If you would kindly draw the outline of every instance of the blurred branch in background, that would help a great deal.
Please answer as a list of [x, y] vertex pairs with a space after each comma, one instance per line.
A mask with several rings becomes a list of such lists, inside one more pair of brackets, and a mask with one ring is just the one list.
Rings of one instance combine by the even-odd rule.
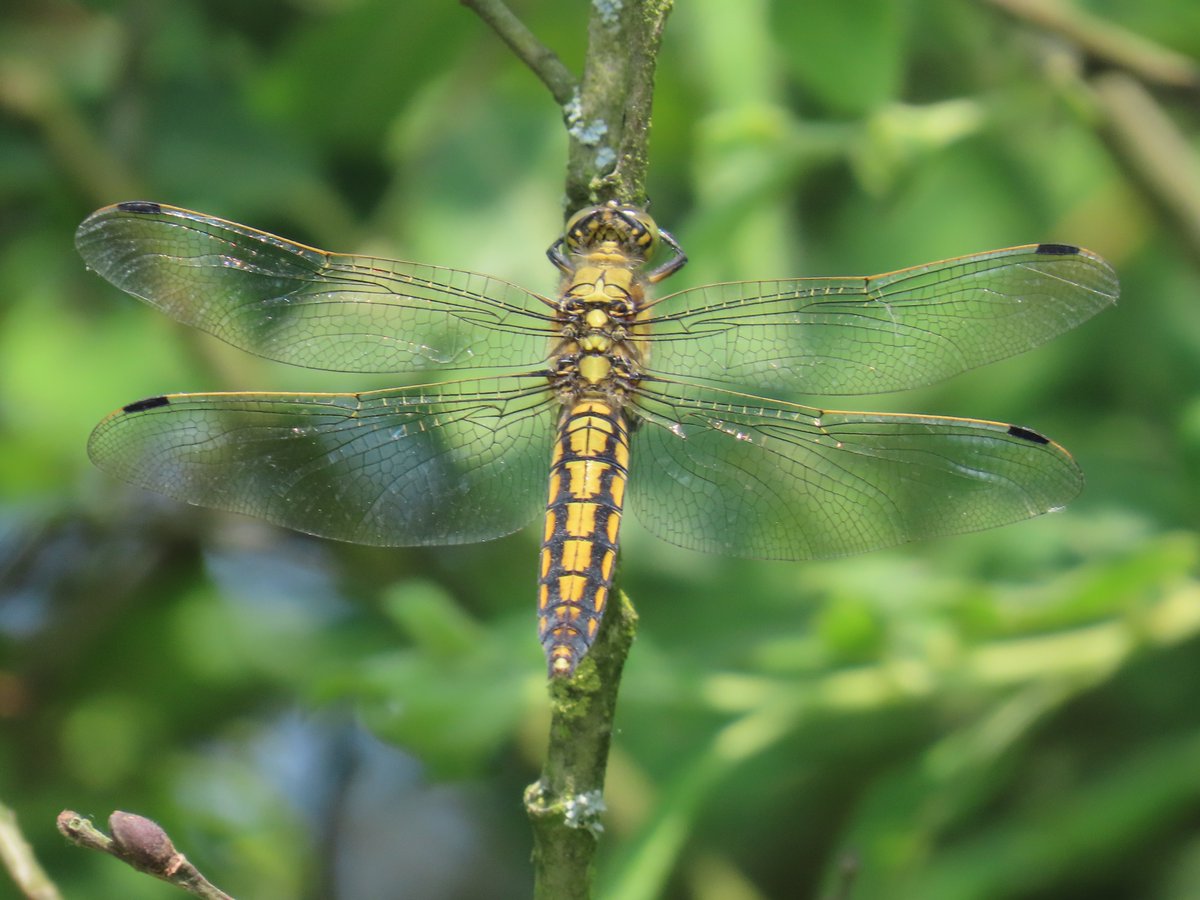
[[60, 900], [61, 893], [37, 860], [31, 847], [20, 830], [15, 812], [6, 805], [0, 804], [0, 860], [21, 894], [30, 900]]
[[1112, 72], [1093, 78], [1094, 97], [1101, 117], [1100, 132], [1117, 160], [1127, 172], [1133, 182], [1171, 225], [1171, 229], [1188, 249], [1192, 261], [1200, 265], [1200, 161], [1194, 148], [1158, 102], [1137, 79], [1118, 72]]
[[[95, 205], [111, 202], [112, 197], [136, 196], [136, 180], [127, 168], [92, 131], [73, 103], [64, 95], [60, 73], [54, 69], [55, 60], [30, 48], [24, 48], [23, 52], [0, 55], [0, 110], [30, 123], [40, 132], [47, 152], [66, 176], [79, 185]], [[71, 38], [82, 43], [86, 35], [72, 34]]]
[[1098, 118], [1098, 130], [1113, 155], [1137, 187], [1172, 226], [1195, 259], [1200, 259], [1200, 161], [1186, 137], [1143, 83], [1200, 97], [1200, 64], [1190, 58], [1061, 0], [989, 0], [991, 4], [1019, 20], [1062, 38], [1093, 62], [1111, 70], [1081, 80]]
[[1094, 15], [1075, 5], [1057, 0], [987, 0], [993, 5], [1017, 19], [1064, 38], [1098, 61], [1124, 69], [1144, 80], [1166, 87], [1200, 91], [1200, 66], [1192, 59]]

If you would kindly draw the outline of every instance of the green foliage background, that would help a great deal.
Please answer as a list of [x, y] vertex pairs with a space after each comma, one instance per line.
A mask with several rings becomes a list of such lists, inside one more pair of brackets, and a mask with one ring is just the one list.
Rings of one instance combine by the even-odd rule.
[[[718, 900], [832, 896], [853, 868], [852, 897], [893, 900], [1200, 897], [1200, 605], [1197, 464], [1200, 459], [1200, 226], [1185, 227], [1169, 205], [1199, 194], [1197, 93], [1143, 86], [1192, 151], [1168, 167], [1128, 162], [1099, 97], [1115, 74], [1085, 62], [1071, 44], [982, 4], [946, 0], [679, 0], [661, 57], [649, 181], [654, 213], [693, 258], [675, 286], [738, 278], [873, 272], [1031, 240], [1081, 243], [1110, 259], [1123, 279], [1120, 305], [1044, 348], [913, 394], [839, 404], [1007, 420], [1045, 431], [1075, 452], [1090, 484], [1068, 511], [1001, 530], [827, 563], [734, 562], [680, 551], [629, 527], [620, 574], [643, 619], [624, 682], [608, 790], [600, 897]], [[560, 229], [565, 136], [545, 89], [459, 4], [347, 0], [46, 2], [7, 6], [0, 24], [0, 798], [13, 806], [41, 858], [70, 897], [169, 897], [173, 890], [63, 843], [52, 824], [63, 806], [100, 816], [117, 807], [156, 817], [205, 873], [238, 897], [526, 897], [530, 841], [518, 798], [538, 771], [547, 721], [541, 654], [534, 636], [535, 529], [484, 546], [392, 551], [334, 545], [140, 494], [91, 469], [83, 449], [90, 429], [111, 407], [162, 391], [377, 386], [263, 363], [180, 328], [86, 273], [71, 247], [74, 227], [93, 207], [136, 197], [191, 207], [319, 245], [482, 270], [546, 291], [555, 281], [542, 253]], [[1092, 13], [1194, 59], [1200, 56], [1200, 7], [1171, 0], [1093, 0]], [[583, 56], [586, 4], [524, 0], [517, 13], [576, 70]]]

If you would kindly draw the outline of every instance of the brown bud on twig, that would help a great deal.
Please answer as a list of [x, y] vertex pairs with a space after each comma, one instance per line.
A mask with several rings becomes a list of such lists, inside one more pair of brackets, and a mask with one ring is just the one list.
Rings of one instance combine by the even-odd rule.
[[108, 820], [112, 838], [95, 828], [87, 818], [71, 810], [64, 810], [58, 817], [58, 830], [77, 845], [107, 853], [137, 870], [168, 882], [207, 900], [234, 900], [230, 896], [213, 885], [176, 849], [164, 829], [155, 822], [139, 815], [120, 811], [114, 812]]
[[117, 810], [109, 817], [109, 826], [114, 843], [124, 859], [139, 870], [169, 878], [177, 872], [183, 860], [182, 854], [177, 852], [167, 834], [156, 822], [138, 815]]

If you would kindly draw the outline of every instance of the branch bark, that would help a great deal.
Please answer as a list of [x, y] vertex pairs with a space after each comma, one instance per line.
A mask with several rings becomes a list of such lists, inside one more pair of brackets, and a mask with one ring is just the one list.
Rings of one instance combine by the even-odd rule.
[[483, 19], [546, 85], [562, 111], [569, 135], [566, 205], [568, 215], [586, 206], [613, 200], [629, 205], [645, 206], [649, 131], [657, 56], [665, 23], [675, 0], [597, 0], [592, 5], [587, 56], [582, 80], [577, 82], [555, 54], [539, 42], [502, 0], [459, 0]]
[[591, 896], [594, 857], [603, 828], [599, 819], [604, 810], [603, 790], [621, 673], [636, 631], [637, 616], [627, 596], [621, 591], [604, 616], [596, 642], [571, 678], [550, 680], [552, 715], [547, 756], [541, 778], [525, 790], [525, 805], [534, 831], [535, 900], [584, 900]]
[[644, 207], [650, 121], [656, 65], [662, 34], [674, 0], [643, 0], [621, 3], [610, 0], [595, 0], [589, 30], [589, 47], [577, 104], [564, 110], [570, 140], [566, 192], [568, 213], [591, 204], [613, 201]]

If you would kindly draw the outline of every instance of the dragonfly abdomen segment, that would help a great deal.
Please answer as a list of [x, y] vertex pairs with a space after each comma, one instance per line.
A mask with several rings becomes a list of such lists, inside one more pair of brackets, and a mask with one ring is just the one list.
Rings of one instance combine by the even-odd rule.
[[629, 433], [621, 411], [606, 399], [581, 399], [567, 410], [559, 427], [551, 468], [549, 497], [540, 560], [539, 595], [539, 634], [552, 676], [569, 676], [593, 643], [611, 590], [618, 546], [619, 528], [628, 473]]

